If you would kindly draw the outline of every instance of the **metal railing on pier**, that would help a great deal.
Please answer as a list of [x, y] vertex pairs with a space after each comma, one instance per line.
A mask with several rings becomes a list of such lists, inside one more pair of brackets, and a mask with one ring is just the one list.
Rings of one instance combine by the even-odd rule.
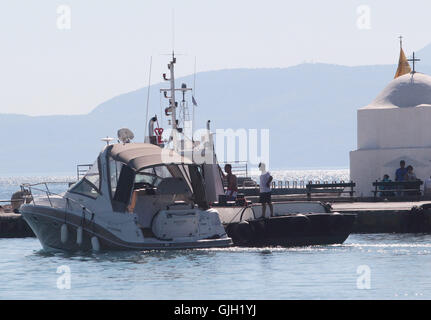
[[305, 189], [306, 187], [306, 182], [302, 180], [298, 181], [297, 181], [278, 180], [274, 181], [271, 184], [272, 189]]
[[231, 162], [220, 162], [219, 165], [222, 170], [224, 170], [224, 166], [229, 163], [232, 167], [232, 173], [238, 177], [248, 177], [248, 162], [246, 161], [235, 161]]
[[[327, 184], [329, 188], [329, 186], [333, 184], [344, 184], [344, 181], [331, 181], [333, 182], [325, 181], [320, 181], [318, 180], [314, 181], [296, 180], [292, 181], [284, 180], [276, 180], [271, 182], [271, 189], [306, 189], [308, 184], [317, 184], [315, 185]], [[254, 180], [250, 178], [244, 179], [238, 178], [238, 187], [243, 188], [254, 188], [252, 187], [258, 188], [259, 184]]]

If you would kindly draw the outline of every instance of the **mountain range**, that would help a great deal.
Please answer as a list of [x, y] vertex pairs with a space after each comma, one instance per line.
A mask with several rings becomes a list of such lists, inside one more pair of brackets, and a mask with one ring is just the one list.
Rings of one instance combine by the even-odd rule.
[[[396, 70], [396, 65], [347, 66], [314, 63], [276, 69], [236, 69], [202, 72], [197, 74], [198, 91], [195, 123], [203, 129], [207, 120], [211, 120], [212, 129], [269, 129], [270, 139], [270, 167], [274, 169], [348, 167], [350, 151], [356, 148], [356, 110], [370, 103], [385, 86], [392, 80]], [[118, 128], [128, 127], [135, 133], [137, 142], [144, 139], [147, 87], [111, 98], [96, 107], [90, 113], [83, 115], [30, 116], [11, 114], [0, 114], [0, 134], [2, 138], [0, 158], [0, 174], [32, 174], [74, 171], [78, 163], [92, 163], [103, 146], [100, 137], [115, 136]], [[167, 83], [159, 83], [150, 87], [150, 115], [160, 114], [159, 91]], [[426, 61], [431, 61], [431, 43], [416, 54], [423, 60], [416, 70], [431, 75], [431, 66], [426, 65]], [[177, 85], [193, 83], [193, 75], [177, 79]], [[166, 108], [166, 99], [161, 107]]]

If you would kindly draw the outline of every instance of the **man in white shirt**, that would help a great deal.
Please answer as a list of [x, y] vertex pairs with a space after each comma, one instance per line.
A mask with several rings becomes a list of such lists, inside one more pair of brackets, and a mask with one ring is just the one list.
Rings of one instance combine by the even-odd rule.
[[260, 190], [259, 201], [262, 205], [262, 218], [266, 218], [266, 203], [270, 207], [270, 211], [271, 217], [274, 216], [273, 209], [273, 205], [271, 199], [271, 183], [273, 179], [269, 172], [266, 171], [266, 167], [264, 163], [260, 163], [259, 166], [259, 170], [261, 171], [260, 180], [260, 185], [259, 183]]

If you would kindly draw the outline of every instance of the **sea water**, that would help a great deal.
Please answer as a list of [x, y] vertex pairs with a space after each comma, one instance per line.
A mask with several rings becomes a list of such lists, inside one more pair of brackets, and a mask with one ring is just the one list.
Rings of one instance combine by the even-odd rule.
[[[140, 252], [136, 251], [95, 253], [75, 255], [62, 253], [50, 254], [43, 251], [37, 239], [33, 238], [17, 239], [0, 239], [0, 299], [7, 299], [431, 299], [431, 235], [415, 234], [404, 235], [394, 234], [379, 234], [375, 235], [351, 235], [343, 245], [315, 246], [296, 248], [237, 248]], [[35, 177], [2, 177], [0, 181], [0, 198], [7, 198], [23, 182], [34, 182]], [[313, 172], [278, 172], [300, 180], [302, 176], [323, 181], [325, 176], [330, 181], [335, 177], [346, 175], [346, 169], [334, 173], [317, 171]], [[61, 181], [66, 177], [43, 177], [56, 181]], [[61, 184], [56, 187], [60, 193]]]

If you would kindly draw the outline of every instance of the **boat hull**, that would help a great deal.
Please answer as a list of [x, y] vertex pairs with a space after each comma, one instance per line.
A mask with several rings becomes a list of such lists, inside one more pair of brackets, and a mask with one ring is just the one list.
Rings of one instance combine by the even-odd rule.
[[243, 246], [284, 246], [288, 247], [299, 246], [341, 244], [346, 240], [352, 231], [356, 215], [348, 214], [319, 213], [315, 214], [310, 214], [300, 214], [274, 217], [263, 219], [257, 219], [245, 222], [235, 223], [229, 224], [225, 226], [228, 236], [232, 238], [234, 245]]
[[[120, 239], [99, 225], [87, 220], [82, 222], [81, 218], [70, 214], [67, 215], [67, 219], [64, 218], [64, 212], [48, 207], [34, 207], [28, 206], [21, 209], [23, 217], [38, 238], [45, 251], [58, 251], [75, 252], [98, 251], [125, 250], [152, 250], [185, 249], [221, 247], [226, 247], [232, 245], [232, 240], [226, 237], [215, 239], [205, 239], [194, 241], [183, 241], [181, 242], [169, 241], [135, 242], [128, 242]], [[80, 243], [77, 242], [78, 234], [78, 228], [82, 227], [82, 235]], [[62, 230], [66, 224], [67, 232], [67, 237], [62, 236]], [[94, 245], [94, 237], [97, 237], [97, 251]]]

